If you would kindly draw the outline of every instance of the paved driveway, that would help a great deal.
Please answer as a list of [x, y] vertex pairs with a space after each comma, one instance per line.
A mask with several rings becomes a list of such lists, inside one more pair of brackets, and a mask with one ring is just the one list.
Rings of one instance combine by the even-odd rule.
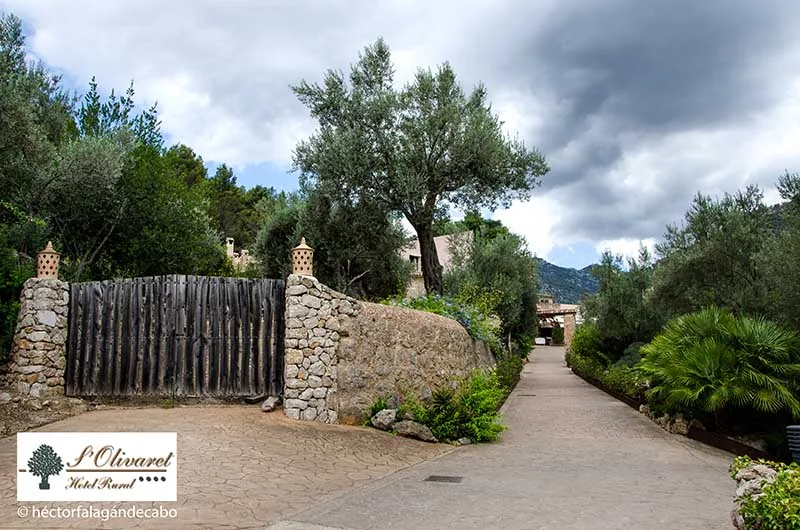
[[[142, 507], [161, 506], [178, 509], [178, 518], [173, 520], [50, 520], [18, 517], [15, 484], [16, 452], [15, 436], [0, 439], [0, 528], [109, 528], [228, 529], [263, 528], [271, 522], [332, 499], [354, 488], [451, 450], [449, 446], [432, 444], [396, 437], [370, 429], [289, 421], [280, 412], [265, 414], [256, 406], [215, 406], [165, 409], [109, 409], [90, 412], [52, 424], [37, 430], [48, 431], [169, 431], [178, 432], [178, 503], [134, 503]], [[75, 506], [79, 503], [22, 503], [18, 506]], [[87, 503], [82, 506], [110, 507], [114, 504]]]
[[[522, 380], [503, 409], [510, 428], [499, 443], [464, 447], [444, 457], [410, 468], [326, 503], [322, 503], [270, 528], [274, 530], [369, 529], [417, 530], [424, 529], [488, 529], [609, 530], [726, 530], [732, 528], [729, 517], [735, 485], [726, 472], [733, 456], [677, 435], [668, 434], [642, 415], [574, 376], [563, 363], [563, 348], [537, 347], [533, 363], [525, 367]], [[462, 477], [460, 484], [424, 481], [431, 475]]]

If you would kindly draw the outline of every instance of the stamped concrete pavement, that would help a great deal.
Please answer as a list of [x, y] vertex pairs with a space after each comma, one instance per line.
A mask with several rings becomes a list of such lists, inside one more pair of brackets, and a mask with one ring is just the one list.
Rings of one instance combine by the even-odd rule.
[[[178, 503], [16, 503], [16, 437], [0, 438], [0, 528], [59, 528], [230, 529], [261, 528], [401, 469], [452, 450], [449, 446], [431, 444], [392, 436], [373, 429], [290, 421], [279, 413], [265, 414], [256, 405], [166, 408], [120, 408], [93, 411], [36, 429], [40, 431], [178, 432]], [[176, 519], [48, 519], [32, 517], [34, 508], [55, 507], [127, 508], [133, 505], [143, 508], [161, 507], [178, 510]]]
[[[332, 500], [312, 507], [294, 517], [271, 526], [270, 530], [379, 529], [413, 530], [424, 529], [479, 529], [622, 530], [726, 530], [731, 527], [729, 516], [734, 485], [726, 473], [732, 456], [689, 439], [666, 433], [642, 415], [574, 376], [563, 362], [563, 348], [537, 347], [533, 362], [525, 367], [522, 378], [503, 410], [509, 429], [499, 443], [464, 447], [438, 459], [416, 465]], [[431, 475], [462, 477], [459, 483], [428, 482], [424, 480]]]

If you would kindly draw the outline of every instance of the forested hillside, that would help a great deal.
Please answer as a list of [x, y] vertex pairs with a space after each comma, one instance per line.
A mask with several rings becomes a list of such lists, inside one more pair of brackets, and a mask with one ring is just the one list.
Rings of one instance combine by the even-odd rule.
[[541, 292], [552, 295], [557, 303], [575, 304], [580, 303], [583, 294], [593, 294], [597, 292], [599, 287], [598, 281], [592, 274], [592, 265], [579, 270], [557, 266], [542, 259], [537, 259], [539, 267], [539, 280]]

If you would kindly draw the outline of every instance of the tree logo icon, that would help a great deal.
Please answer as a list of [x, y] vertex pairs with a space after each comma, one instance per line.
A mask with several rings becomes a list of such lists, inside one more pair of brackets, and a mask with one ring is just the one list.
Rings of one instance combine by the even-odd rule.
[[29, 470], [33, 475], [41, 478], [39, 485], [39, 490], [46, 490], [50, 489], [50, 485], [48, 481], [50, 476], [57, 475], [63, 470], [63, 464], [61, 458], [50, 445], [42, 444], [34, 452], [28, 463]]

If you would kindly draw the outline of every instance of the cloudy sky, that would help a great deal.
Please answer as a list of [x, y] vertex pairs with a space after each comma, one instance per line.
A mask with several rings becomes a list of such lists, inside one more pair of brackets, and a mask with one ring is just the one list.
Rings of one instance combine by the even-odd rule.
[[123, 89], [134, 79], [139, 103], [158, 102], [164, 129], [170, 140], [192, 146], [210, 164], [225, 162], [235, 168], [240, 184], [296, 188], [296, 175], [287, 173], [294, 144], [314, 131], [314, 125], [288, 88], [302, 79], [319, 80], [327, 68], [347, 70], [363, 47], [383, 35], [393, 52], [399, 83], [409, 80], [416, 69], [451, 62], [466, 89], [484, 81], [494, 108], [509, 129], [543, 152], [552, 168], [532, 200], [494, 214], [514, 231], [525, 236], [533, 252], [559, 265], [582, 267], [594, 261], [601, 250], [634, 253], [641, 241], [651, 243], [662, 235], [666, 224], [680, 220], [696, 191], [718, 195], [753, 182], [762, 186], [770, 203], [778, 200], [773, 185], [784, 169], [800, 172], [800, 3], [795, 0], [610, 0], [466, 1], [158, 0], [0, 0], [0, 10], [11, 11], [26, 21], [32, 53], [63, 73], [68, 84], [83, 91], [94, 74], [102, 87]]

